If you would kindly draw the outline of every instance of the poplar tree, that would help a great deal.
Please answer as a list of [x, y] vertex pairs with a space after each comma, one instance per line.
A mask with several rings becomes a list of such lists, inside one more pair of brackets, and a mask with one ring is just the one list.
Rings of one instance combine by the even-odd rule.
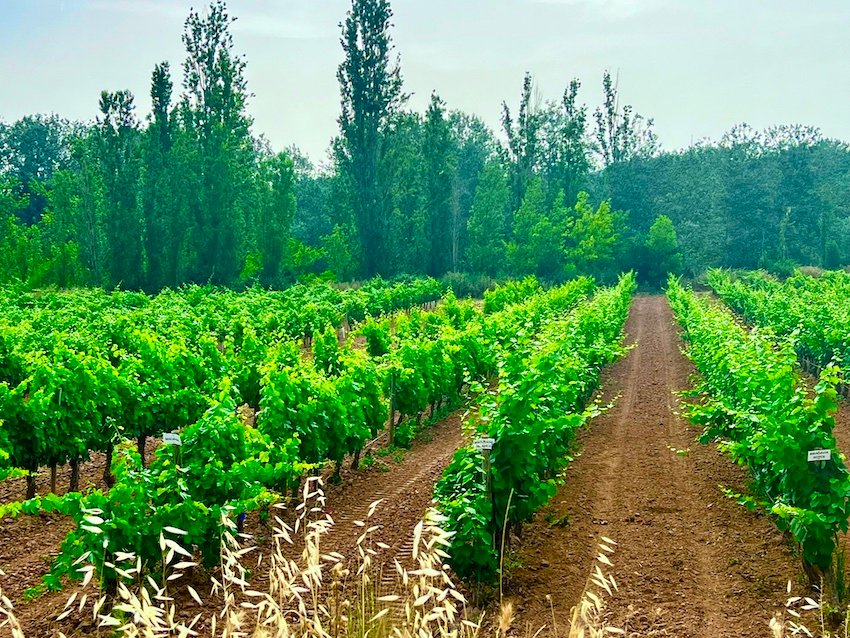
[[339, 119], [341, 137], [337, 145], [337, 156], [341, 170], [346, 173], [351, 191], [353, 213], [361, 244], [365, 274], [372, 277], [383, 270], [387, 261], [386, 248], [391, 206], [387, 181], [381, 173], [385, 150], [384, 135], [392, 116], [405, 100], [398, 59], [391, 60], [392, 44], [389, 32], [393, 13], [388, 0], [354, 0], [342, 27], [341, 41], [344, 57], [337, 74], [341, 92], [341, 113]]
[[512, 210], [517, 210], [525, 198], [527, 186], [534, 176], [540, 160], [541, 145], [540, 138], [540, 115], [535, 109], [532, 103], [533, 91], [533, 80], [530, 73], [525, 74], [519, 108], [515, 121], [507, 104], [503, 102], [502, 127], [507, 140], [507, 158], [510, 169], [510, 181], [512, 196]]
[[605, 71], [603, 78], [603, 89], [604, 101], [603, 106], [594, 112], [596, 127], [595, 134], [598, 152], [603, 168], [607, 168], [614, 164], [625, 162], [636, 157], [647, 157], [654, 154], [658, 149], [657, 138], [653, 130], [653, 119], [647, 119], [636, 113], [631, 105], [620, 107], [618, 88], [614, 82], [609, 71]]
[[452, 220], [456, 167], [456, 150], [449, 121], [445, 115], [445, 103], [433, 92], [424, 125], [424, 136], [422, 148], [424, 197], [427, 219], [427, 229], [430, 239], [430, 253], [428, 267], [428, 274], [437, 278], [444, 274], [452, 267]]
[[182, 112], [184, 124], [196, 147], [199, 191], [193, 207], [194, 218], [191, 251], [196, 260], [195, 278], [226, 284], [234, 283], [241, 272], [247, 247], [245, 221], [246, 196], [250, 194], [254, 155], [253, 143], [250, 132], [251, 120], [245, 112], [249, 95], [244, 74], [246, 64], [242, 56], [235, 53], [230, 28], [235, 19], [229, 15], [223, 0], [214, 0], [205, 14], [192, 10], [185, 23], [183, 39], [187, 55], [183, 65], [184, 70]]
[[144, 266], [143, 223], [137, 202], [139, 174], [139, 130], [135, 115], [134, 96], [130, 91], [103, 91], [99, 104], [101, 115], [98, 121], [97, 144], [103, 185], [105, 233], [108, 252], [110, 283], [132, 289], [140, 288], [144, 280]]
[[178, 284], [178, 262], [186, 225], [180, 214], [177, 178], [173, 157], [173, 151], [176, 123], [171, 111], [172, 92], [173, 86], [168, 62], [155, 65], [151, 80], [151, 94], [152, 112], [146, 139], [142, 183], [142, 205], [146, 231], [145, 244], [148, 261], [147, 288], [154, 291], [169, 285], [174, 286]]

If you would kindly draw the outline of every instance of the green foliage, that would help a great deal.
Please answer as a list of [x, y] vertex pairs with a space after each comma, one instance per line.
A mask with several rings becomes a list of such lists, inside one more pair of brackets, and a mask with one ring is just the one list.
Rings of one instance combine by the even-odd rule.
[[530, 273], [549, 281], [557, 280], [563, 278], [564, 271], [563, 254], [561, 248], [561, 238], [564, 228], [564, 209], [561, 204], [551, 208], [547, 205], [546, 195], [542, 179], [534, 178], [527, 184], [524, 198], [514, 217], [512, 230], [513, 240], [506, 245], [506, 256], [511, 274], [517, 276]]
[[[611, 73], [603, 74], [603, 102], [588, 122], [589, 107], [581, 102], [579, 81], [571, 80], [560, 100], [535, 104], [533, 77], [525, 76], [517, 110], [502, 105], [503, 144], [479, 117], [451, 110], [435, 93], [423, 113], [403, 109], [407, 97], [391, 40], [392, 14], [389, 0], [355, 0], [341, 26], [343, 61], [337, 71], [341, 94], [340, 129], [328, 166], [317, 166], [293, 146], [282, 153], [272, 150], [248, 116], [247, 64], [234, 42], [233, 20], [223, 0], [213, 0], [205, 10], [191, 10], [184, 24], [181, 95], [175, 95], [171, 68], [164, 62], [154, 65], [150, 86], [151, 113], [137, 115], [131, 91], [103, 91], [97, 121], [74, 125], [56, 116], [29, 115], [0, 129], [0, 281], [33, 288], [89, 285], [153, 291], [198, 282], [241, 288], [255, 284], [278, 287], [319, 276], [346, 282], [362, 276], [469, 272], [494, 277], [534, 275], [553, 284], [584, 273], [610, 283], [620, 271], [636, 269], [645, 284], [659, 286], [667, 271], [698, 276], [711, 266], [766, 268], [788, 275], [801, 263], [836, 268], [850, 259], [850, 152], [844, 142], [824, 139], [819, 130], [797, 124], [760, 131], [737, 125], [717, 143], [699, 142], [684, 151], [660, 153], [652, 122], [625, 105]], [[668, 249], [669, 226], [654, 227], [663, 218], [670, 218], [680, 249]]]
[[339, 344], [339, 338], [335, 327], [329, 324], [325, 329], [314, 336], [313, 347], [314, 362], [317, 370], [331, 376], [337, 376], [341, 371], [340, 351]]
[[494, 290], [489, 290], [484, 293], [484, 312], [489, 313], [498, 312], [513, 304], [520, 303], [543, 290], [538, 280], [533, 275], [520, 280], [512, 280], [498, 286]]
[[[76, 560], [91, 560], [107, 588], [115, 584], [123, 553], [134, 552], [157, 578], [169, 546], [162, 547], [161, 535], [196, 549], [205, 562], [218, 561], [221, 517], [267, 508], [319, 463], [358, 453], [386, 424], [388, 399], [384, 391], [386, 363], [376, 364], [366, 353], [338, 343], [336, 328], [344, 312], [380, 315], [435, 301], [444, 287], [435, 280], [412, 280], [408, 283], [367, 282], [357, 289], [340, 290], [324, 284], [296, 287], [281, 293], [254, 288], [240, 294], [219, 289], [191, 287], [150, 297], [142, 294], [88, 290], [34, 294], [0, 290], [0, 465], [6, 475], [21, 466], [33, 472], [43, 465], [84, 459], [90, 450], [107, 450], [119, 445], [113, 468], [116, 482], [110, 491], [33, 499], [2, 508], [10, 516], [58, 510], [76, 522], [44, 583], [50, 588], [60, 587], [62, 576], [81, 577]], [[412, 312], [417, 324], [404, 333], [404, 363], [422, 368], [407, 375], [422, 385], [411, 392], [431, 403], [454, 401], [466, 382], [491, 370], [477, 322], [482, 312], [448, 294], [438, 309], [428, 313]], [[147, 437], [178, 429], [183, 445], [159, 447], [149, 465], [121, 437]], [[315, 362], [306, 361], [293, 337], [314, 336]], [[385, 358], [393, 360], [399, 347], [390, 340]], [[254, 426], [254, 412], [240, 406], [261, 407]]]
[[[687, 354], [694, 362], [702, 377], [699, 389], [702, 400], [687, 407], [690, 418], [705, 427], [702, 442], [715, 440], [735, 461], [749, 468], [753, 480], [752, 487], [761, 505], [774, 516], [779, 529], [788, 531], [801, 546], [804, 562], [822, 571], [830, 566], [839, 533], [848, 531], [850, 476], [838, 452], [832, 433], [837, 400], [838, 368], [832, 365], [825, 367], [812, 397], [794, 369], [796, 356], [789, 342], [778, 343], [767, 334], [743, 330], [729, 312], [684, 289], [674, 277], [668, 281], [668, 296], [688, 342]], [[816, 449], [832, 450], [830, 461], [812, 463], [808, 461], [807, 453]]]
[[503, 167], [497, 162], [490, 162], [484, 169], [477, 187], [468, 223], [469, 246], [466, 253], [468, 268], [473, 272], [496, 276], [501, 273], [505, 255], [505, 242], [507, 238], [510, 191]]
[[359, 263], [357, 254], [355, 233], [351, 226], [335, 225], [332, 233], [322, 238], [322, 253], [328, 267], [334, 274], [339, 281], [347, 281], [353, 279], [359, 269]]
[[[508, 160], [511, 211], [516, 211], [522, 204], [526, 196], [526, 191], [535, 174], [535, 169], [539, 161], [541, 142], [540, 138], [541, 120], [532, 103], [533, 79], [530, 73], [525, 73], [519, 107], [515, 119], [506, 103], [502, 103], [502, 128], [508, 143], [505, 149]], [[508, 219], [508, 228], [512, 227], [512, 220]]]
[[363, 327], [359, 330], [366, 340], [367, 350], [370, 356], [374, 358], [380, 357], [389, 353], [391, 346], [391, 338], [388, 324], [386, 320], [382, 321], [377, 321], [371, 318], [363, 324]]
[[589, 195], [585, 192], [581, 192], [573, 209], [568, 214], [564, 236], [565, 244], [565, 258], [571, 270], [605, 279], [609, 278], [617, 261], [622, 223], [621, 214], [612, 210], [610, 201], [604, 201], [595, 209], [589, 202]]
[[381, 272], [386, 261], [387, 195], [379, 170], [386, 147], [382, 142], [391, 118], [404, 100], [400, 70], [391, 61], [392, 42], [389, 34], [392, 12], [388, 0], [355, 0], [343, 23], [341, 40], [344, 56], [337, 73], [342, 96], [340, 122], [341, 138], [336, 147], [337, 159], [349, 185], [352, 207], [360, 238], [366, 276], [373, 276]]
[[450, 270], [457, 269], [459, 258], [457, 242], [453, 235], [453, 205], [452, 198], [456, 175], [456, 159], [453, 153], [454, 147], [451, 128], [445, 112], [445, 103], [433, 92], [426, 115], [423, 130], [422, 154], [423, 162], [423, 188], [427, 222], [427, 235], [430, 239], [428, 274], [432, 276], [440, 276]]
[[564, 300], [580, 289], [574, 284], [488, 316], [490, 324], [505, 326], [497, 330], [505, 349], [498, 349], [499, 388], [482, 396], [475, 424], [476, 435], [496, 439], [490, 455], [492, 471], [492, 502], [488, 495], [479, 455], [470, 446], [459, 451], [436, 487], [435, 497], [441, 510], [448, 518], [448, 528], [455, 533], [452, 542], [452, 566], [459, 574], [488, 582], [498, 573], [498, 541], [505, 518], [513, 526], [527, 520], [555, 494], [559, 473], [568, 461], [574, 433], [594, 411], [584, 409], [604, 367], [621, 355], [620, 340], [635, 284], [634, 275], [626, 275], [615, 288], [600, 290], [593, 298], [573, 308]]
[[713, 270], [708, 273], [708, 282], [718, 295], [747, 321], [769, 328], [780, 336], [793, 339], [794, 347], [801, 358], [822, 368], [834, 362], [843, 367], [850, 361], [850, 339], [847, 334], [846, 326], [850, 325], [850, 309], [846, 300], [850, 294], [850, 276], [843, 272], [829, 272], [818, 278], [811, 277], [798, 272], [782, 283], [761, 273], [745, 273], [739, 280], [722, 270]]
[[678, 276], [682, 274], [683, 266], [683, 259], [679, 246], [676, 231], [670, 218], [665, 215], [661, 215], [655, 221], [650, 228], [644, 247], [644, 251], [639, 268], [639, 276], [644, 282], [653, 287], [660, 288], [670, 275]]
[[294, 166], [292, 160], [284, 153], [269, 155], [261, 160], [256, 176], [256, 202], [250, 226], [255, 235], [254, 243], [262, 260], [262, 267], [260, 282], [264, 285], [280, 285], [287, 280], [285, 269], [288, 265], [291, 271], [294, 260], [287, 253], [294, 244], [288, 235], [295, 215], [296, 203], [294, 192]]
[[604, 101], [603, 106], [594, 112], [594, 119], [596, 124], [595, 135], [598, 153], [603, 167], [608, 168], [615, 164], [624, 163], [634, 158], [651, 156], [657, 151], [658, 145], [653, 129], [653, 121], [633, 112], [631, 105], [620, 107], [618, 88], [611, 76], [610, 72], [606, 70], [603, 77], [603, 91]]
[[[777, 126], [760, 132], [739, 124], [716, 142], [700, 142], [685, 151], [659, 154], [610, 166], [606, 173], [591, 177], [591, 188], [596, 197], [610, 197], [614, 207], [628, 212], [627, 225], [632, 243], [642, 245], [652, 224], [661, 215], [669, 216], [676, 230], [686, 273], [696, 277], [712, 266], [745, 269], [766, 268], [791, 274], [798, 265], [825, 266], [830, 241], [836, 242], [829, 257], [833, 265], [845, 263], [850, 255], [850, 242], [847, 235], [850, 194], [850, 153], [845, 142], [823, 139], [819, 130], [799, 125]], [[643, 271], [637, 260], [630, 266]]]

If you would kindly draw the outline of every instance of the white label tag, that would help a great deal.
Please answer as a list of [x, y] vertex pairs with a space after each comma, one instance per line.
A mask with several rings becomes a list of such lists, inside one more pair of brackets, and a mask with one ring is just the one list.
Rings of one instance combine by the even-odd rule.
[[473, 441], [473, 446], [475, 450], [479, 451], [487, 451], [492, 450], [495, 443], [495, 439], [491, 438], [480, 438]]
[[178, 446], [182, 445], [180, 436], [176, 433], [164, 433], [163, 436], [163, 442], [166, 444], [176, 445]]
[[831, 460], [831, 449], [817, 449], [808, 451], [808, 462], [826, 461]]

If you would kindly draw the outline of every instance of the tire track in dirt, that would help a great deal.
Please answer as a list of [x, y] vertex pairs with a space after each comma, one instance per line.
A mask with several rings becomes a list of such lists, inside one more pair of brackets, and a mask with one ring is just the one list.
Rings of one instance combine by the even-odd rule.
[[765, 636], [769, 617], [784, 604], [785, 582], [801, 571], [784, 540], [769, 519], [747, 511], [721, 494], [719, 484], [744, 492], [748, 477], [713, 447], [695, 442], [699, 430], [678, 415], [678, 392], [690, 387], [691, 363], [679, 352], [680, 342], [670, 309], [663, 297], [637, 297], [634, 302], [626, 328], [631, 352], [603, 374], [603, 400], [617, 400], [612, 410], [593, 420], [580, 437], [581, 452], [566, 473], [566, 482], [525, 531], [516, 555], [520, 566], [513, 570], [508, 586], [519, 610], [517, 622], [534, 630], [544, 624], [568, 627], [571, 608], [578, 602], [592, 568], [600, 534], [618, 542], [613, 571], [621, 592], [608, 602], [611, 624], [626, 629], [629, 636], [665, 636], [711, 638]]
[[459, 409], [436, 425], [425, 429], [421, 435], [429, 440], [421, 441], [405, 454], [402, 462], [390, 465], [388, 471], [373, 470], [346, 478], [341, 486], [326, 486], [328, 510], [335, 523], [331, 531], [323, 540], [323, 551], [336, 551], [349, 558], [354, 558], [357, 539], [364, 530], [353, 523], [357, 520], [365, 521], [371, 503], [382, 500], [368, 524], [380, 526], [372, 538], [391, 546], [377, 557], [378, 562], [391, 563], [412, 536], [413, 530], [432, 503], [433, 488], [456, 451], [463, 444], [462, 419], [466, 409]]

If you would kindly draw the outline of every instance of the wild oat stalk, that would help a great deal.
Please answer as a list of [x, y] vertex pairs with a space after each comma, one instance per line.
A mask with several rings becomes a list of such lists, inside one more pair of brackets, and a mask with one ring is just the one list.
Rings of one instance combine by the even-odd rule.
[[[293, 528], [275, 515], [272, 550], [257, 560], [257, 574], [265, 564], [258, 589], [252, 589], [244, 560], [255, 547], [243, 547], [230, 511], [221, 513], [221, 552], [217, 575], [211, 578], [211, 594], [220, 601], [212, 614], [207, 603], [207, 631], [215, 638], [451, 638], [477, 638], [481, 625], [466, 618], [466, 601], [453, 582], [446, 563], [451, 534], [442, 529], [443, 517], [433, 510], [414, 528], [411, 556], [399, 558], [415, 568], [407, 570], [398, 559], [394, 563], [395, 582], [389, 593], [380, 591], [380, 566], [375, 562], [379, 551], [390, 547], [374, 539], [381, 526], [370, 523], [381, 501], [371, 503], [365, 520], [354, 522], [362, 531], [356, 545], [356, 555], [350, 563], [338, 552], [322, 553], [322, 542], [335, 524], [326, 511], [321, 480], [308, 480]], [[184, 638], [197, 635], [204, 613], [198, 613], [189, 623], [181, 622], [174, 589], [187, 570], [197, 566], [190, 551], [177, 541], [186, 533], [176, 528], [165, 528], [159, 543], [165, 562], [162, 582], [144, 574], [141, 560], [131, 554], [116, 554], [115, 561], [107, 564], [120, 577], [114, 597], [108, 600], [99, 587], [90, 557], [82, 557], [78, 571], [83, 575], [83, 588], [70, 596], [58, 620], [64, 620], [74, 613], [82, 613], [87, 608], [97, 626], [124, 638]], [[13, 638], [26, 636], [14, 615], [11, 603], [0, 591], [0, 626], [11, 628]], [[186, 583], [185, 589], [202, 610], [206, 606], [196, 590]], [[292, 559], [296, 537], [304, 546], [297, 559]]]
[[[11, 638], [25, 638], [23, 631], [14, 613], [13, 605], [10, 599], [2, 593], [2, 589], [0, 589], [0, 617], [3, 621], [0, 621], [0, 628], [9, 628], [11, 633]], [[5, 573], [0, 570], [0, 576], [5, 576]]]
[[596, 558], [592, 572], [587, 582], [579, 604], [573, 608], [569, 634], [569, 638], [601, 638], [612, 635], [625, 634], [625, 630], [607, 625], [605, 621], [605, 598], [612, 596], [618, 591], [618, 586], [612, 574], [605, 572], [614, 566], [608, 556], [613, 555], [616, 543], [607, 537], [601, 536], [599, 546], [600, 551]]
[[[812, 638], [816, 635], [820, 638], [837, 638], [850, 636], [850, 607], [842, 611], [844, 615], [838, 630], [832, 631], [828, 628], [829, 623], [827, 619], [827, 606], [824, 602], [822, 597], [817, 600], [810, 597], [790, 596], [792, 589], [791, 581], [788, 581], [786, 592], [789, 596], [782, 611], [777, 613], [769, 622], [770, 629], [774, 638], [786, 638], [790, 636], [807, 636]], [[819, 628], [814, 632], [802, 622], [803, 612], [812, 612], [817, 614], [817, 623]]]

